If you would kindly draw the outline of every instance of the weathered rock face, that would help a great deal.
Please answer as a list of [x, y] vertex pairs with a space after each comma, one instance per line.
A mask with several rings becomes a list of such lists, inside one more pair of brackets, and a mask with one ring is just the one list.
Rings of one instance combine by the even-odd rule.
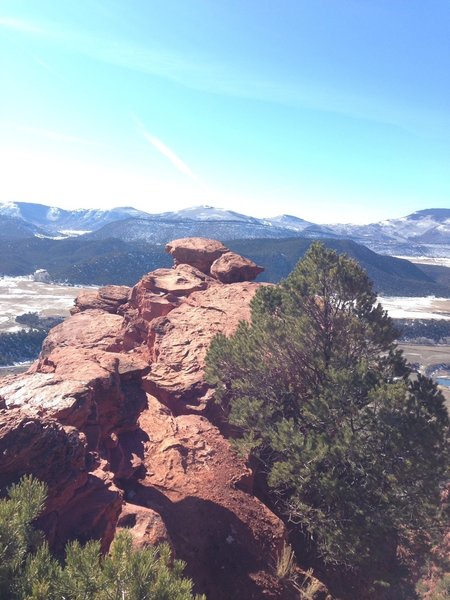
[[193, 293], [182, 303], [165, 316], [152, 321], [149, 329], [148, 344], [151, 361], [150, 371], [144, 378], [143, 384], [146, 391], [155, 395], [177, 414], [188, 412], [202, 412], [206, 409], [212, 391], [204, 381], [204, 361], [209, 344], [216, 333], [221, 332], [228, 335], [234, 332], [240, 320], [248, 320], [250, 316], [249, 304], [257, 289], [257, 285], [252, 283], [241, 283], [230, 286], [213, 284], [206, 291]]
[[173, 256], [176, 266], [185, 263], [194, 267], [206, 274], [209, 275], [223, 283], [232, 283], [248, 281], [253, 281], [264, 269], [258, 266], [252, 261], [237, 254], [232, 252], [221, 243], [217, 241], [203, 238], [184, 238], [175, 240], [166, 245], [166, 251]]
[[5, 487], [25, 473], [32, 473], [49, 484], [49, 502], [40, 523], [57, 549], [72, 537], [98, 537], [106, 550], [118, 528], [130, 527], [136, 544], [146, 545], [168, 540], [177, 556], [185, 560], [199, 592], [206, 592], [209, 600], [277, 598], [290, 598], [272, 570], [285, 534], [282, 522], [252, 495], [253, 478], [251, 470], [235, 453], [216, 427], [204, 417], [213, 392], [204, 381], [204, 360], [210, 341], [217, 332], [233, 334], [240, 320], [250, 318], [249, 304], [259, 285], [242, 279], [253, 279], [258, 268], [235, 255], [227, 260], [227, 249], [217, 242], [192, 238], [167, 245], [178, 263], [173, 269], [159, 269], [144, 276], [132, 290], [111, 286], [82, 296], [76, 302], [75, 314], [50, 332], [37, 363], [25, 374], [0, 380], [0, 483]]

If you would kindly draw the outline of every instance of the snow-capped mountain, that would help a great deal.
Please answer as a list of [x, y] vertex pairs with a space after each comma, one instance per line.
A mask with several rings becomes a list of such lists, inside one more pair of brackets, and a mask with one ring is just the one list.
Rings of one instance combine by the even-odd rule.
[[254, 217], [238, 213], [234, 211], [218, 208], [207, 205], [200, 205], [172, 212], [168, 212], [152, 215], [153, 218], [162, 220], [181, 221], [185, 220], [206, 221], [233, 221], [259, 224], [260, 220]]
[[142, 242], [163, 244], [170, 240], [175, 238], [199, 236], [223, 240], [266, 238], [282, 238], [297, 237], [300, 231], [303, 237], [335, 237], [334, 233], [321, 227], [298, 218], [285, 215], [272, 219], [262, 219], [223, 209], [207, 206], [198, 206], [177, 211], [156, 214], [141, 218], [112, 222], [89, 235], [89, 239], [106, 239], [112, 237], [128, 242]]
[[287, 229], [300, 232], [311, 226], [315, 226], [315, 224], [295, 216], [291, 215], [284, 214], [272, 218], [268, 218], [264, 219], [264, 222], [270, 225]]
[[386, 220], [366, 225], [340, 224], [326, 226], [342, 237], [347, 237], [365, 245], [378, 252], [389, 254], [395, 254], [415, 256], [419, 255], [444, 256], [450, 255], [449, 250], [446, 246], [450, 245], [450, 209], [424, 209], [400, 218]]
[[128, 207], [121, 207], [108, 210], [96, 209], [85, 209], [67, 210], [34, 203], [17, 202], [15, 203], [0, 203], [0, 220], [5, 217], [12, 218], [29, 224], [39, 229], [39, 234], [52, 236], [57, 235], [64, 235], [71, 236], [94, 231], [113, 221], [147, 216], [147, 213]]
[[162, 244], [177, 237], [200, 236], [228, 240], [238, 239], [307, 237], [312, 238], [348, 238], [364, 245], [379, 253], [404, 256], [431, 256], [450, 257], [450, 209], [431, 209], [421, 210], [401, 218], [391, 219], [365, 225], [343, 224], [319, 225], [293, 215], [283, 215], [267, 218], [258, 218], [233, 211], [205, 205], [192, 207], [177, 211], [158, 213], [149, 213], [129, 207], [114, 208], [109, 210], [93, 209], [67, 210], [35, 203], [0, 203], [0, 238], [51, 237], [66, 237], [85, 234], [87, 239], [101, 239], [114, 238], [129, 242], [145, 242]]

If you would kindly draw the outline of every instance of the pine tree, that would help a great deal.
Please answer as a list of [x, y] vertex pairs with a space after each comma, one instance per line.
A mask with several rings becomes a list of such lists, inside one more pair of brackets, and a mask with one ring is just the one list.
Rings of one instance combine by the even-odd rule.
[[216, 396], [235, 432], [239, 449], [256, 457], [275, 502], [288, 519], [308, 535], [326, 561], [352, 567], [372, 561], [385, 551], [387, 540], [405, 544], [411, 536], [436, 525], [439, 503], [439, 487], [448, 465], [447, 437], [448, 417], [442, 396], [430, 380], [421, 376], [414, 379], [395, 343], [397, 335], [391, 320], [379, 305], [366, 274], [356, 262], [315, 242], [289, 277], [279, 286], [261, 287], [252, 302], [252, 323], [241, 323], [235, 335], [229, 338], [219, 334], [212, 342], [207, 358], [207, 379], [217, 387]]
[[41, 541], [41, 536], [32, 526], [32, 522], [42, 510], [46, 497], [46, 486], [30, 476], [24, 476], [18, 484], [11, 486], [8, 490], [9, 498], [0, 501], [0, 598], [10, 598], [12, 583], [17, 575], [21, 572], [27, 553], [35, 551]]

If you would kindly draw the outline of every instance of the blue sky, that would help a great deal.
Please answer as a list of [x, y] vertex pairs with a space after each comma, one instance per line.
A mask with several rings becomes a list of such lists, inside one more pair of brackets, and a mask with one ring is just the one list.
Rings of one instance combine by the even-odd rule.
[[31, 201], [71, 208], [129, 205], [154, 213], [208, 203], [261, 217], [289, 213], [317, 222], [369, 222], [403, 215], [427, 207], [450, 207], [450, 0], [145, 0], [0, 0], [0, 201]]

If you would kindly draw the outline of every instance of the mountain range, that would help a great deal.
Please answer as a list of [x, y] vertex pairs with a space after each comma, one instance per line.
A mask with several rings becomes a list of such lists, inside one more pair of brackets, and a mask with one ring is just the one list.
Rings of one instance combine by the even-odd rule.
[[277, 239], [302, 236], [308, 238], [351, 239], [382, 254], [410, 256], [450, 256], [450, 209], [431, 209], [421, 210], [401, 218], [391, 219], [365, 225], [345, 224], [316, 224], [292, 215], [282, 215], [270, 218], [258, 218], [228, 210], [205, 206], [192, 207], [178, 211], [152, 214], [129, 207], [123, 207], [106, 210], [96, 209], [85, 209], [67, 210], [40, 204], [18, 202], [0, 204], [0, 239], [20, 239], [32, 237], [64, 238], [82, 235], [87, 240], [102, 240], [113, 238], [128, 242], [139, 242], [162, 244], [177, 237], [200, 236], [223, 240], [264, 238]]
[[261, 219], [231, 211], [204, 206], [190, 208], [175, 212], [152, 214], [127, 207], [108, 210], [81, 209], [70, 211], [32, 203], [0, 204], [0, 275], [18, 276], [31, 274], [38, 269], [46, 269], [53, 280], [75, 284], [131, 284], [146, 272], [170, 262], [164, 252], [164, 244], [179, 237], [198, 236], [219, 239], [232, 249], [251, 258], [266, 269], [260, 277], [261, 281], [276, 282], [288, 275], [313, 239], [319, 239], [338, 251], [347, 253], [360, 262], [374, 282], [377, 291], [386, 295], [435, 296], [450, 297], [450, 269], [441, 266], [413, 264], [394, 256], [419, 256], [436, 255], [450, 257], [450, 209], [430, 209], [416, 212], [406, 217], [367, 225], [319, 225], [291, 215]]

